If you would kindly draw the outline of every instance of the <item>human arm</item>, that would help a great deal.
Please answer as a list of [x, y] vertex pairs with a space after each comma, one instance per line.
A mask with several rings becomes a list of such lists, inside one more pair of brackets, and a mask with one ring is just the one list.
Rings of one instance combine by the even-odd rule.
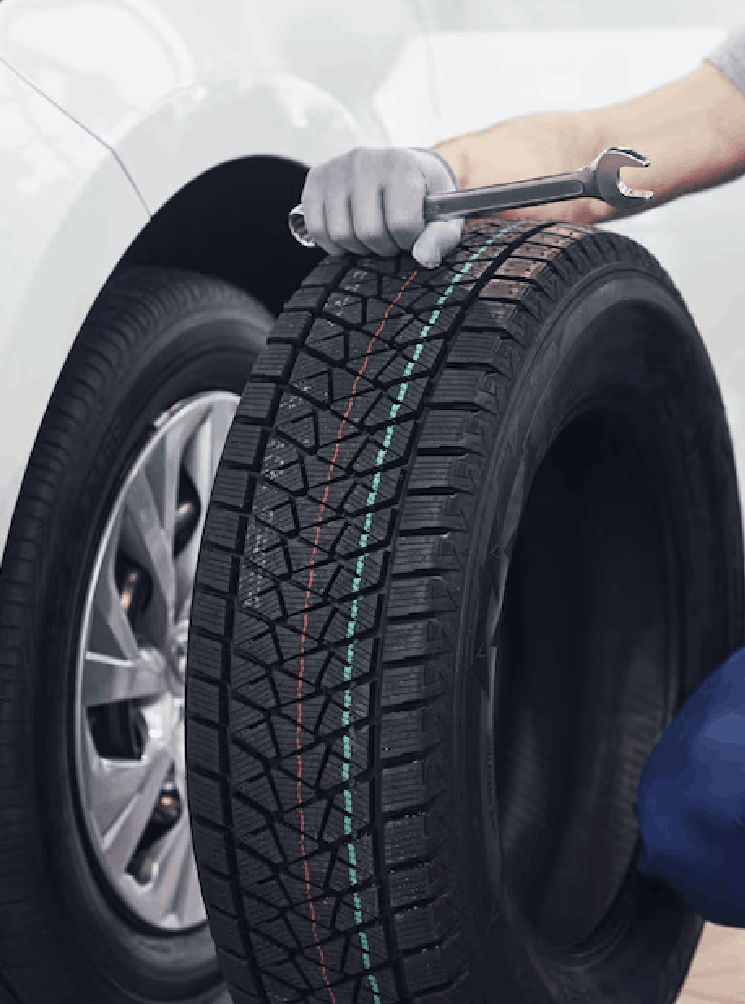
[[537, 113], [506, 120], [484, 130], [447, 140], [434, 147], [452, 166], [463, 189], [576, 170], [589, 164], [606, 146], [628, 146], [647, 156], [651, 163], [647, 169], [622, 169], [621, 178], [632, 188], [652, 189], [655, 197], [633, 209], [616, 209], [592, 198], [505, 211], [500, 215], [509, 220], [536, 218], [590, 224], [628, 217], [685, 195], [721, 185], [745, 174], [745, 98], [731, 78], [705, 58], [696, 70], [653, 91], [615, 105], [578, 112]]
[[647, 169], [623, 168], [621, 177], [631, 188], [653, 189], [655, 197], [630, 209], [616, 209], [596, 199], [580, 199], [500, 212], [504, 220], [538, 219], [593, 224], [623, 218], [690, 194], [729, 182], [745, 173], [745, 28], [730, 34], [694, 71], [661, 87], [616, 105], [576, 112], [541, 112], [509, 119], [480, 131], [445, 140], [434, 147], [435, 157], [426, 151], [395, 148], [388, 150], [357, 149], [310, 170], [302, 197], [308, 231], [316, 242], [334, 255], [346, 251], [389, 255], [406, 248], [423, 264], [433, 265], [460, 240], [462, 220], [424, 224], [423, 197], [455, 188], [472, 188], [573, 171], [588, 166], [604, 148], [615, 145], [631, 147], [651, 159]]

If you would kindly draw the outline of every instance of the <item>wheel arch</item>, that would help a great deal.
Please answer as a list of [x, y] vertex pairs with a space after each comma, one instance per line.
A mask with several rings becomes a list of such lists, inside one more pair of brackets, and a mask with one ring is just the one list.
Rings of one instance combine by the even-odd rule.
[[287, 213], [299, 200], [307, 170], [306, 166], [290, 158], [267, 155], [253, 155], [218, 164], [183, 186], [155, 213], [122, 256], [119, 265], [146, 265], [178, 268], [213, 275], [239, 286], [276, 314], [304, 278], [323, 256], [323, 252], [303, 247], [292, 238], [287, 225]]
[[[302, 247], [290, 236], [286, 215], [299, 199], [308, 166], [285, 155], [249, 155], [217, 163], [176, 190], [150, 216], [119, 162], [92, 137], [87, 140], [94, 153], [86, 173], [65, 191], [64, 220], [45, 220], [30, 249], [28, 282], [13, 292], [5, 332], [0, 331], [0, 385], [6, 405], [15, 417], [13, 435], [0, 458], [0, 476], [5, 487], [0, 502], [0, 557], [3, 552], [28, 459], [61, 368], [92, 305], [106, 289], [110, 278], [124, 265], [153, 265], [186, 269], [225, 279], [248, 292], [275, 314], [321, 257], [322, 252]], [[67, 128], [78, 134], [79, 127], [68, 120]]]

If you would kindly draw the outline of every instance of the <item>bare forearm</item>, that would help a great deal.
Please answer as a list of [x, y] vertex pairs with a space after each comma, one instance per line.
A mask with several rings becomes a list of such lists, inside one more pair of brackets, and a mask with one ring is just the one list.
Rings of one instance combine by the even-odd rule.
[[[576, 170], [588, 164], [600, 151], [595, 137], [588, 134], [589, 122], [584, 114], [563, 113], [537, 113], [505, 120], [481, 131], [452, 138], [437, 145], [435, 149], [449, 160], [458, 178], [461, 188], [474, 188]], [[560, 207], [561, 219], [583, 213], [593, 201], [584, 199], [574, 202], [507, 211], [499, 215], [512, 219], [544, 215], [550, 207], [555, 212]]]
[[720, 185], [745, 174], [745, 99], [727, 76], [705, 60], [695, 71], [658, 89], [616, 105], [574, 113], [542, 113], [509, 119], [483, 131], [447, 140], [435, 148], [450, 161], [463, 187], [474, 187], [575, 170], [589, 164], [605, 147], [615, 145], [632, 147], [651, 159], [647, 169], [622, 169], [622, 180], [632, 188], [653, 189], [655, 197], [634, 211], [616, 210], [596, 200], [584, 199], [521, 210], [510, 210], [501, 215], [509, 219], [542, 218], [592, 223], [616, 219], [644, 211], [684, 195]]
[[[633, 147], [650, 158], [650, 165], [647, 169], [622, 171], [622, 177], [629, 186], [652, 189], [655, 197], [642, 207], [643, 211], [685, 195], [719, 186], [745, 174], [745, 99], [726, 75], [705, 60], [695, 71], [660, 88], [623, 103], [586, 113], [594, 119], [602, 146], [621, 145]], [[612, 219], [631, 214], [608, 208]]]

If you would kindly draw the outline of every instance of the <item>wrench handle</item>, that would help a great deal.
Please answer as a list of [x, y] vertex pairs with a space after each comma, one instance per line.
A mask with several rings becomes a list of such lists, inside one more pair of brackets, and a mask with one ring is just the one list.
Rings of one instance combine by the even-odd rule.
[[426, 196], [424, 202], [424, 218], [426, 223], [481, 215], [513, 208], [520, 208], [583, 197], [598, 197], [590, 195], [587, 182], [578, 177], [579, 171], [568, 175], [532, 179], [516, 183], [509, 183], [467, 190], [450, 192], [435, 196]]

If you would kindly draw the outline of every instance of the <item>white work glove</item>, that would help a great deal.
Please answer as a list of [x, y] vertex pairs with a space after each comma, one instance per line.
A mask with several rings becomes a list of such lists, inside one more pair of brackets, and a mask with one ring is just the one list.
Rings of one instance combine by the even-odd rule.
[[440, 264], [441, 256], [459, 243], [464, 219], [425, 223], [423, 215], [424, 196], [458, 190], [458, 181], [448, 162], [436, 151], [410, 148], [380, 149], [359, 147], [310, 169], [301, 197], [307, 231], [316, 244], [332, 255], [373, 253], [382, 256], [392, 256], [403, 250], [410, 250], [413, 257], [423, 266], [433, 268]]

